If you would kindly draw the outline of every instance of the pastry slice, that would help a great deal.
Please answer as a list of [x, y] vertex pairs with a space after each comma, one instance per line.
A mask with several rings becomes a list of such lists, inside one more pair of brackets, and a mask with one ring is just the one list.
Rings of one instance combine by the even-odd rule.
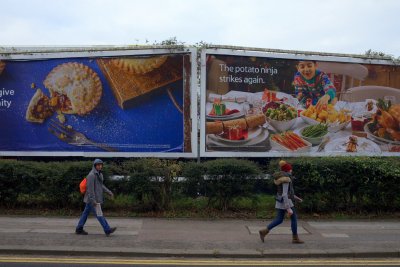
[[102, 85], [99, 77], [92, 69], [87, 66], [80, 63], [72, 62], [68, 62], [57, 66], [48, 74], [43, 84], [49, 89], [51, 95], [50, 104], [58, 110], [66, 114], [73, 114], [84, 115], [90, 112], [99, 104], [102, 94]]
[[32, 122], [38, 123], [42, 123], [44, 122], [46, 118], [51, 117], [54, 112], [54, 108], [50, 105], [50, 101], [49, 97], [44, 94], [40, 89], [38, 89], [30, 101], [26, 113], [26, 120]]
[[159, 56], [143, 57], [127, 58], [123, 58], [113, 59], [112, 62], [113, 64], [123, 70], [128, 71], [134, 74], [144, 74], [153, 71], [153, 70], [158, 68], [163, 64], [164, 64], [168, 57], [169, 56], [163, 55]]
[[3, 71], [5, 67], [6, 62], [5, 64], [5, 62], [0, 60], [0, 76]]

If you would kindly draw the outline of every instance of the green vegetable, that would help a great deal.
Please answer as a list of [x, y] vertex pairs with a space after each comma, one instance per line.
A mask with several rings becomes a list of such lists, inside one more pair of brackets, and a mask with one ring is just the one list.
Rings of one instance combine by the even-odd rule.
[[317, 124], [319, 125], [314, 125], [308, 126], [304, 128], [301, 134], [306, 137], [313, 138], [315, 138], [323, 136], [327, 134], [328, 132], [328, 126], [325, 124]]
[[280, 121], [286, 121], [291, 120], [297, 118], [297, 110], [293, 107], [290, 106], [286, 104], [281, 104], [276, 108], [274, 109], [268, 108], [265, 114], [265, 115], [269, 118]]
[[378, 99], [378, 101], [376, 105], [377, 105], [377, 107], [385, 111], [388, 111], [390, 108], [392, 104], [391, 101], [386, 101], [382, 99]]

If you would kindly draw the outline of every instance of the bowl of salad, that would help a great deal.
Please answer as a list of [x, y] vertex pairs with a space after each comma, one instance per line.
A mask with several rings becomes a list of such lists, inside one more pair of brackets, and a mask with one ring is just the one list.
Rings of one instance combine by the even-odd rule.
[[270, 125], [279, 132], [283, 132], [291, 129], [294, 125], [298, 116], [297, 109], [287, 104], [279, 102], [270, 102], [265, 106], [263, 110], [265, 114]]

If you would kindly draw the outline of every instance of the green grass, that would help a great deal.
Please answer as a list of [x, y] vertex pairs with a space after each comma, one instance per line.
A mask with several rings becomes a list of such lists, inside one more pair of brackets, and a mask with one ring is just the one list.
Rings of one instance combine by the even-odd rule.
[[[275, 215], [275, 201], [273, 195], [259, 194], [246, 197], [238, 197], [233, 200], [231, 205], [228, 210], [224, 211], [219, 210], [216, 203], [209, 202], [208, 198], [204, 197], [193, 198], [187, 197], [176, 197], [172, 199], [171, 208], [167, 211], [152, 211], [148, 202], [142, 204], [138, 203], [134, 197], [129, 195], [118, 195], [112, 200], [106, 199], [104, 207], [104, 211], [107, 216], [124, 217], [144, 217], [167, 218], [196, 218], [217, 219], [222, 218], [239, 219], [272, 219]], [[48, 200], [41, 196], [20, 195], [17, 202], [14, 207], [0, 208], [0, 214], [5, 215], [58, 216], [79, 216], [84, 206], [81, 195], [76, 199], [76, 203], [70, 207], [55, 207], [49, 208], [48, 204]], [[400, 214], [387, 212], [378, 214], [364, 213], [337, 212], [323, 213], [319, 214], [313, 213], [306, 213], [301, 210], [301, 205], [298, 206], [300, 219], [326, 219], [337, 220], [360, 219], [399, 218]]]
[[128, 210], [126, 209], [132, 209], [132, 208], [136, 203], [136, 201], [134, 197], [130, 195], [116, 195], [113, 200], [109, 199], [108, 199], [105, 201], [104, 208]]
[[203, 197], [193, 198], [184, 197], [177, 199], [173, 199], [172, 204], [172, 209], [177, 210], [198, 210], [205, 209], [207, 206], [208, 202], [208, 198]]

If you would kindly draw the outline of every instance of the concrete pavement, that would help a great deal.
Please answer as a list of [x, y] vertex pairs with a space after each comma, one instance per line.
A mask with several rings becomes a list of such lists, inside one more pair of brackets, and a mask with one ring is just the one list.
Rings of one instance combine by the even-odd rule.
[[91, 216], [85, 228], [90, 234], [86, 236], [75, 235], [74, 231], [78, 218], [43, 217], [0, 217], [0, 254], [45, 254], [49, 255], [122, 256], [164, 257], [169, 256], [182, 257], [214, 257], [247, 258], [268, 257], [272, 258], [317, 257], [400, 257], [400, 222], [394, 221], [299, 221], [299, 235], [306, 243], [301, 245], [291, 244], [290, 221], [286, 221], [267, 235], [265, 243], [261, 243], [258, 234], [258, 230], [265, 226], [266, 222], [258, 220], [199, 220], [177, 219], [129, 218], [108, 218], [110, 225], [119, 227], [117, 231], [110, 237], [106, 237], [96, 219]]

